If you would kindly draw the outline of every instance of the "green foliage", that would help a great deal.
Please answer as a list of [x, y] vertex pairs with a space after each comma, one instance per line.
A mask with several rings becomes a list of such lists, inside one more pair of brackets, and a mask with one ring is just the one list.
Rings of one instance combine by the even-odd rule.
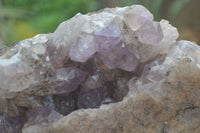
[[1, 30], [4, 42], [8, 44], [16, 40], [21, 40], [28, 37], [31, 37], [37, 33], [46, 33], [53, 32], [56, 28], [61, 22], [66, 20], [73, 16], [77, 13], [79, 12], [84, 13], [88, 13], [86, 12], [97, 10], [97, 0], [2, 0], [2, 2], [3, 8], [0, 8], [0, 17], [3, 18], [3, 27]]
[[14, 8], [10, 7], [4, 7], [0, 9], [0, 16], [8, 18], [21, 18], [25, 16], [26, 15], [26, 11], [21, 9]]
[[183, 7], [187, 5], [190, 1], [191, 0], [175, 0], [169, 11], [168, 16], [170, 16], [171, 19], [174, 19], [176, 17]]

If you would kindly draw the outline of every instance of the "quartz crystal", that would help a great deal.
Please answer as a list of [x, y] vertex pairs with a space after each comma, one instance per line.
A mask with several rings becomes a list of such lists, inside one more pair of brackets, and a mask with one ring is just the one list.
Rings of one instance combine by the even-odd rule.
[[105, 99], [105, 92], [104, 88], [100, 87], [101, 88], [90, 88], [92, 89], [82, 88], [81, 90], [78, 97], [78, 108], [92, 108], [100, 106], [101, 102]]
[[98, 50], [100, 53], [104, 53], [104, 52], [109, 50], [110, 49], [111, 49], [120, 42], [121, 36], [121, 34], [117, 24], [115, 22], [111, 22], [109, 25], [102, 28], [102, 27], [98, 29], [97, 30], [94, 34], [95, 36], [96, 42], [98, 45]]
[[85, 73], [79, 69], [77, 68], [60, 68], [56, 70], [56, 79], [58, 83], [59, 84], [57, 84], [53, 86], [54, 91], [53, 93], [57, 94], [69, 92], [73, 91], [78, 88], [78, 87], [82, 81], [83, 81], [85, 77]]
[[163, 35], [161, 27], [159, 22], [157, 22], [149, 21], [145, 23], [138, 31], [138, 40], [142, 43], [151, 45], [155, 45], [159, 43], [163, 38]]
[[124, 9], [126, 10], [122, 11], [124, 15], [124, 19], [129, 27], [132, 29], [130, 30], [136, 31], [141, 28], [141, 26], [147, 22], [148, 21], [152, 21], [153, 19], [153, 15], [145, 8], [139, 5], [137, 5], [133, 8], [127, 7], [129, 9]]
[[100, 57], [106, 65], [110, 68], [120, 68], [127, 71], [134, 71], [136, 69], [139, 62], [139, 57], [137, 57], [137, 52], [133, 50], [134, 51], [132, 51], [125, 47], [126, 46], [122, 43], [117, 44], [114, 48], [109, 51], [105, 52], [107, 53], [101, 54], [99, 55]]
[[66, 133], [85, 132], [90, 133], [117, 132], [121, 133], [140, 132], [156, 133], [159, 132], [200, 132], [199, 90], [200, 82], [200, 47], [193, 42], [185, 41], [175, 41], [178, 37], [178, 30], [170, 24], [166, 19], [159, 22], [153, 20], [153, 16], [144, 6], [136, 5], [126, 7], [108, 8], [97, 12], [89, 13], [84, 15], [79, 13], [70, 19], [60, 24], [54, 33], [46, 34], [41, 34], [29, 39], [22, 40], [0, 50], [0, 132], [5, 133]]
[[157, 81], [162, 80], [162, 75], [158, 73], [160, 72], [156, 72], [156, 70], [159, 64], [160, 66], [164, 61], [164, 59], [163, 58], [159, 58], [154, 61], [148, 64], [144, 67], [143, 72], [141, 76], [142, 81], [145, 82], [154, 82], [152, 81], [159, 82]]
[[97, 50], [97, 47], [93, 36], [88, 34], [82, 34], [84, 35], [80, 35], [76, 41], [76, 42], [71, 45], [70, 52], [70, 56], [71, 60], [79, 62], [84, 62], [90, 58]]

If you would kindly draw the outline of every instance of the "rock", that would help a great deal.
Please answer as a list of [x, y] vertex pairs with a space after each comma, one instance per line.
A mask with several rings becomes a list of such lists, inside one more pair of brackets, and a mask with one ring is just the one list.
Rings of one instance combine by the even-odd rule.
[[18, 42], [14, 46], [0, 50], [0, 128], [2, 132], [45, 133], [86, 133], [100, 133], [104, 132], [109, 133], [127, 133], [134, 132], [141, 133], [146, 132], [150, 133], [165, 132], [199, 132], [200, 118], [199, 102], [200, 88], [200, 47], [193, 42], [185, 41], [176, 41], [178, 34], [177, 29], [171, 25], [166, 19], [159, 22], [153, 21], [153, 16], [144, 6], [134, 5], [129, 7], [104, 9], [98, 12], [90, 13], [83, 15], [79, 13], [72, 18], [60, 24], [53, 34], [41, 34], [29, 39]]

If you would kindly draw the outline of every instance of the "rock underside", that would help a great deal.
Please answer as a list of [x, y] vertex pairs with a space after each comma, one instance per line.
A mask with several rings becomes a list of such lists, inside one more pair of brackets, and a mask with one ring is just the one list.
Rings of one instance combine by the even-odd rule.
[[187, 41], [175, 41], [178, 37], [177, 29], [169, 24], [167, 20], [162, 20], [159, 22], [153, 21], [153, 16], [145, 7], [138, 5], [134, 5], [129, 7], [105, 9], [100, 11], [83, 15], [79, 13], [72, 18], [60, 24], [53, 34], [40, 34], [32, 38], [18, 42], [9, 47], [0, 50], [0, 133], [87, 133], [130, 133], [134, 132], [141, 133], [186, 133], [191, 132], [196, 133], [200, 132], [200, 75], [200, 48], [197, 44]]

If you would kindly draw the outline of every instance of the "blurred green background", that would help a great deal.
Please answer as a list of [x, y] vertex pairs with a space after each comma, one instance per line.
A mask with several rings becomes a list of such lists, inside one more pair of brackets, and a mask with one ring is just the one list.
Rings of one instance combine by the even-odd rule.
[[0, 0], [0, 45], [7, 45], [13, 42], [27, 38], [33, 37], [35, 35], [39, 33], [48, 33], [53, 32], [60, 23], [75, 15], [77, 12], [85, 13], [107, 7], [126, 6], [134, 4], [139, 4], [143, 5], [147, 8], [154, 14], [155, 20], [166, 19], [170, 21], [174, 26], [178, 27], [179, 31], [181, 35], [180, 39], [186, 39], [194, 41], [200, 44], [200, 15], [199, 10], [200, 0]]

